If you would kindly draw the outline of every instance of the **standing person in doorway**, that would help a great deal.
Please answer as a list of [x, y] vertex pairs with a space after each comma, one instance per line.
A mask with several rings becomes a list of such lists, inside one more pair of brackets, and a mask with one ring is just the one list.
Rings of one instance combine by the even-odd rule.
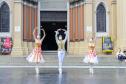
[[89, 63], [90, 65], [89, 72], [93, 74], [94, 73], [93, 68], [93, 64], [97, 64], [98, 62], [97, 55], [96, 57], [95, 44], [93, 39], [92, 37], [89, 41], [88, 47], [89, 49], [88, 55], [86, 56], [85, 57], [83, 60], [84, 63]]
[[[30, 55], [26, 58], [28, 62], [33, 62], [39, 64], [40, 63], [44, 63], [45, 61], [42, 54], [41, 46], [44, 39], [46, 35], [45, 36], [45, 32], [42, 28], [43, 34], [43, 36], [40, 40], [40, 36], [35, 32], [37, 32], [37, 28], [35, 28], [33, 32], [33, 36], [35, 40], [35, 47]], [[39, 70], [38, 65], [35, 69], [37, 74], [39, 73]], [[36, 37], [36, 35], [37, 35], [37, 36]]]
[[[56, 33], [55, 36], [56, 42], [58, 46], [58, 52], [59, 66], [59, 73], [62, 74], [62, 64], [64, 59], [65, 53], [65, 43], [67, 39], [67, 31], [64, 29], [58, 29], [58, 30], [54, 32]], [[63, 35], [59, 34], [59, 32], [60, 31], [63, 30], [65, 35], [65, 36], [64, 40], [62, 36]]]

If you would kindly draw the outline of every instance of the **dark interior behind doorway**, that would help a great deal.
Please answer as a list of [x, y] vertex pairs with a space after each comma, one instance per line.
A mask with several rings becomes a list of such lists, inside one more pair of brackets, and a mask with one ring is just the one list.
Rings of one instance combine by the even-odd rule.
[[[46, 36], [42, 44], [42, 50], [47, 51], [56, 51], [58, 47], [57, 46], [55, 39], [55, 31], [60, 28], [65, 29], [67, 29], [67, 23], [65, 22], [41, 22], [42, 29], [43, 27], [46, 33]], [[66, 51], [67, 49], [67, 42], [65, 45]], [[43, 35], [41, 30], [41, 37]], [[63, 39], [65, 35], [63, 33]], [[61, 31], [61, 33], [62, 33], [62, 32]]]

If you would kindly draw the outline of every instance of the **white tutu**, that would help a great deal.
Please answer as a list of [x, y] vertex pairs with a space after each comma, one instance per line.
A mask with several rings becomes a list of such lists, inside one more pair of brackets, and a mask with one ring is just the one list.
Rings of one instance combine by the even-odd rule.
[[98, 64], [98, 60], [97, 56], [93, 57], [89, 57], [88, 55], [86, 56], [85, 57], [83, 60], [84, 63], [89, 63]]

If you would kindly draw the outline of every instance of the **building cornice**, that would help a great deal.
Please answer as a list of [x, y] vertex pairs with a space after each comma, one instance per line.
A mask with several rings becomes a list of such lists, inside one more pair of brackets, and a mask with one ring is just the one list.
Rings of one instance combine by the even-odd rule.
[[28, 4], [36, 6], [38, 5], [38, 1], [36, 0], [14, 0], [14, 3], [19, 3], [24, 4]]
[[74, 5], [79, 4], [85, 1], [86, 0], [69, 0], [70, 5]]
[[110, 3], [115, 4], [118, 2], [115, 0], [114, 0]]
[[14, 3], [22, 3], [22, 0], [14, 0]]
[[92, 0], [85, 0], [85, 4], [92, 4]]

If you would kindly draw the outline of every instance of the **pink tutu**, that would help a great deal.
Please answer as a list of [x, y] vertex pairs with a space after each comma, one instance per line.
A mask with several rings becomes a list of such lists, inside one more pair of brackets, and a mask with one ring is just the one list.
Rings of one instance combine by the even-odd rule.
[[43, 63], [45, 62], [45, 61], [42, 55], [42, 53], [41, 48], [34, 48], [32, 52], [26, 59], [28, 62]]
[[85, 57], [83, 60], [84, 63], [89, 63], [98, 64], [98, 59], [96, 55], [95, 51], [89, 51], [88, 55], [86, 56]]
[[93, 57], [89, 57], [88, 55], [86, 56], [85, 57], [83, 60], [84, 63], [89, 63], [98, 64], [98, 61], [97, 56]]

